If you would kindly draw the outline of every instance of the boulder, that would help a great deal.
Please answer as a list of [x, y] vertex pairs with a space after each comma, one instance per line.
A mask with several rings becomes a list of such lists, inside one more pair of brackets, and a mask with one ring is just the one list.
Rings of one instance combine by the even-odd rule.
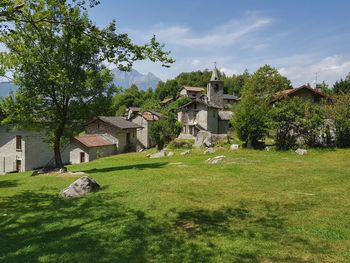
[[211, 158], [207, 159], [207, 163], [211, 164], [215, 164], [222, 163], [226, 157], [223, 155], [219, 156], [218, 156]]
[[213, 146], [213, 142], [211, 137], [209, 137], [205, 138], [205, 140], [203, 141], [203, 145], [206, 147], [212, 147]]
[[239, 145], [237, 144], [233, 144], [230, 146], [230, 150], [238, 150], [239, 149]]
[[191, 150], [187, 150], [185, 151], [180, 153], [180, 155], [187, 155], [191, 154]]
[[305, 155], [309, 152], [305, 149], [298, 148], [295, 152], [296, 153], [298, 153], [296, 154], [303, 156], [301, 155]]
[[164, 149], [156, 153], [150, 155], [149, 158], [153, 159], [156, 158], [161, 158], [167, 156], [167, 151]]
[[207, 148], [204, 152], [204, 154], [210, 154], [215, 152], [215, 149], [211, 147], [209, 148]]
[[95, 180], [88, 176], [83, 176], [74, 182], [66, 188], [59, 193], [59, 196], [63, 197], [63, 198], [80, 197], [90, 192], [92, 192], [97, 191], [100, 187], [100, 186]]

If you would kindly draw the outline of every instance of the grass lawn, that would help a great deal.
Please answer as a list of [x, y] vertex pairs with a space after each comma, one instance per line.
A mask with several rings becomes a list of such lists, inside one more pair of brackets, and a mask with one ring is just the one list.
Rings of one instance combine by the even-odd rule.
[[[239, 262], [350, 262], [350, 150], [311, 150], [308, 156], [298, 156], [293, 152], [274, 152], [241, 150], [233, 152], [223, 149], [211, 155], [204, 155], [198, 149], [191, 156], [180, 156], [177, 151], [175, 156], [158, 159], [149, 159], [145, 157], [147, 153], [133, 153], [105, 158], [86, 164], [69, 166], [69, 171], [84, 171], [99, 182], [102, 187], [100, 191], [79, 199], [62, 200], [57, 193], [78, 178], [77, 176], [47, 175], [32, 177], [27, 173], [0, 176], [0, 262]], [[225, 154], [228, 158], [224, 164], [211, 165], [204, 163], [208, 157]]]

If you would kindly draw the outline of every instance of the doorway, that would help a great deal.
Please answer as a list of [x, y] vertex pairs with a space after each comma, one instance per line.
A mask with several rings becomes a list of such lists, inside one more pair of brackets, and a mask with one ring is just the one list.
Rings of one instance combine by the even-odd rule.
[[20, 160], [16, 160], [16, 170], [17, 172], [21, 172], [22, 170], [22, 161]]
[[85, 152], [80, 152], [80, 163], [84, 163], [85, 161]]

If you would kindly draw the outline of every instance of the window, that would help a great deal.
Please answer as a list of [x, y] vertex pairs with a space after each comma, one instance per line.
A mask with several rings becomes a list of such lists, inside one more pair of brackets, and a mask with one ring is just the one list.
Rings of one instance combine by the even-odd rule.
[[214, 91], [217, 92], [218, 92], [219, 88], [219, 86], [220, 85], [216, 84], [214, 86]]
[[16, 137], [16, 150], [22, 150], [22, 136], [18, 135]]

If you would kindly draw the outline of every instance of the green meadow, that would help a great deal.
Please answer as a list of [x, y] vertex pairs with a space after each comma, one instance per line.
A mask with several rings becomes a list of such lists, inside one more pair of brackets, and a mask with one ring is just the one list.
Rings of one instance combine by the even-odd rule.
[[[307, 156], [299, 156], [291, 151], [287, 152], [243, 150], [233, 151], [221, 147], [215, 154], [204, 155], [202, 150], [193, 150], [191, 155], [182, 156], [175, 150], [175, 156], [149, 160], [146, 156], [149, 152], [124, 154], [100, 159], [90, 163], [68, 166], [69, 171], [83, 171], [101, 184], [101, 190], [78, 199], [63, 199], [58, 197], [58, 192], [80, 177], [75, 175], [41, 175], [33, 177], [28, 173], [0, 175], [0, 262], [216, 262], [350, 262], [350, 150], [311, 150]], [[206, 158], [224, 154], [226, 158], [223, 164], [206, 164]]]

